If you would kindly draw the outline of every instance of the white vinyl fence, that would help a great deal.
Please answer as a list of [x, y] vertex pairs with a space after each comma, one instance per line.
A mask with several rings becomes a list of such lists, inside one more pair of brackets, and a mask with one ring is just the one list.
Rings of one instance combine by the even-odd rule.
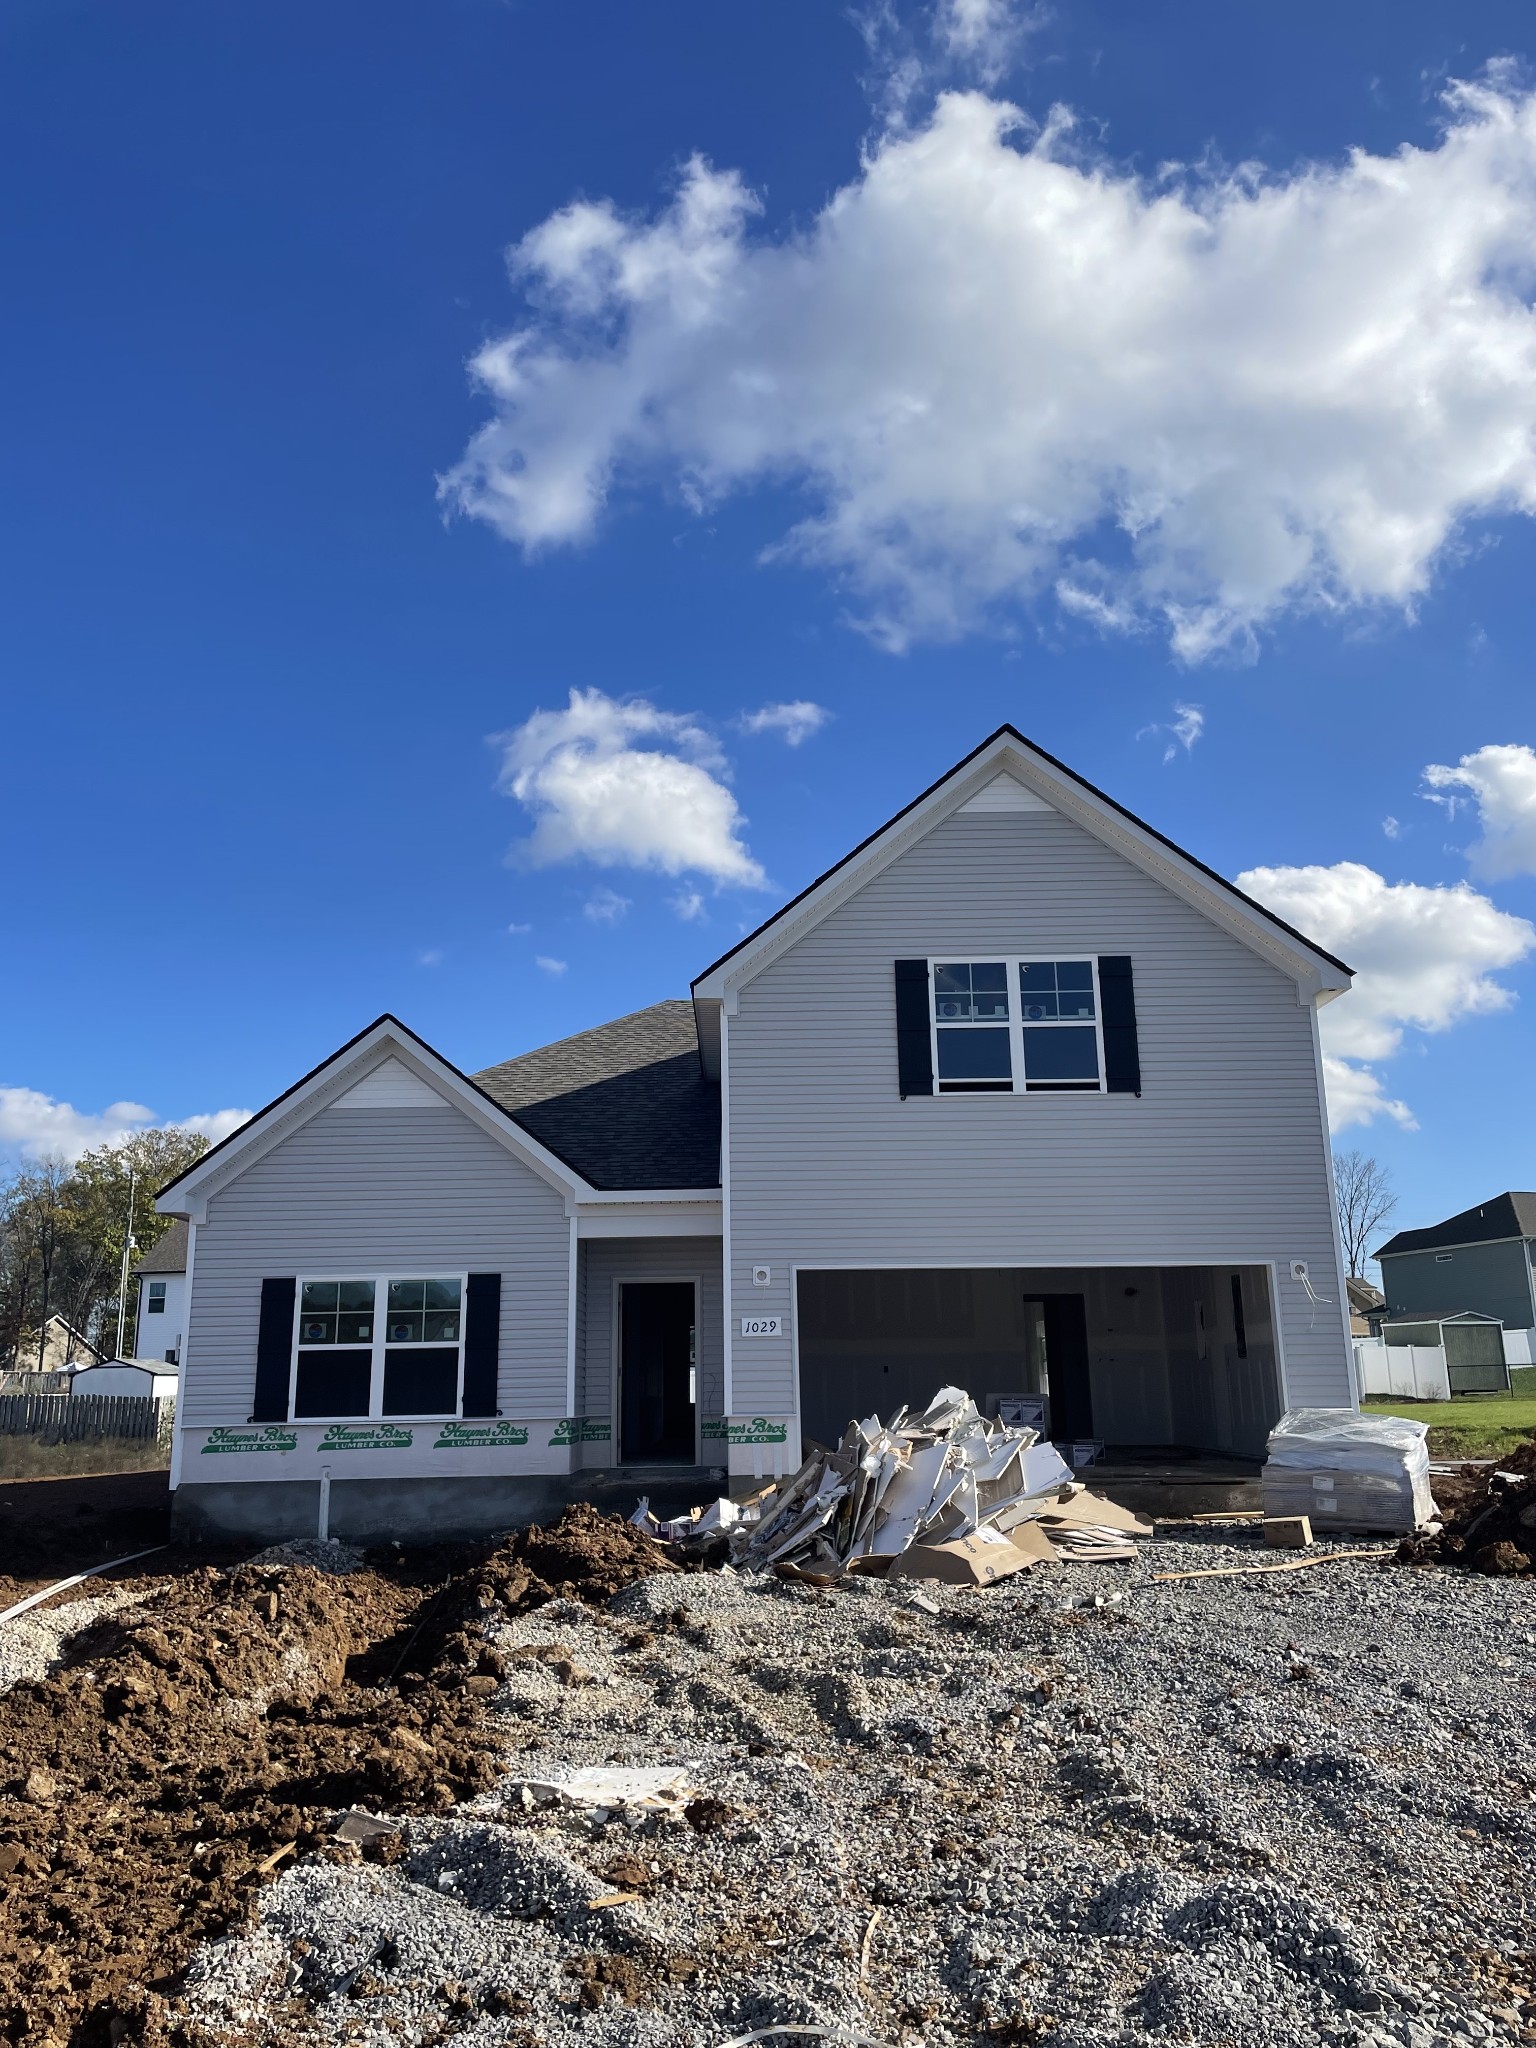
[[1440, 1346], [1387, 1345], [1382, 1339], [1356, 1339], [1353, 1344], [1360, 1398], [1390, 1398], [1418, 1400], [1449, 1400], [1451, 1391], [1445, 1353]]

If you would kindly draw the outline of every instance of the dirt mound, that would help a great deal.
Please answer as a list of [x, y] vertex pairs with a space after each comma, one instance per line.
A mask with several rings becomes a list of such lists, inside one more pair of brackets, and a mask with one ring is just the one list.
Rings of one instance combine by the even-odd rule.
[[622, 1518], [603, 1514], [586, 1502], [567, 1506], [559, 1521], [547, 1528], [536, 1526], [517, 1532], [494, 1554], [489, 1567], [506, 1575], [497, 1585], [503, 1593], [516, 1588], [519, 1572], [527, 1574], [532, 1590], [546, 1598], [555, 1593], [593, 1603], [601, 1602], [640, 1579], [660, 1573], [677, 1573], [685, 1568], [671, 1551]]
[[1445, 1483], [1436, 1478], [1435, 1495], [1443, 1517], [1443, 1528], [1438, 1535], [1404, 1541], [1398, 1552], [1400, 1561], [1418, 1565], [1445, 1565], [1497, 1575], [1522, 1574], [1536, 1569], [1536, 1438], [1524, 1442], [1496, 1465], [1464, 1465]]
[[335, 1808], [356, 1804], [436, 1811], [488, 1786], [496, 1776], [482, 1702], [495, 1683], [479, 1619], [497, 1598], [478, 1571], [425, 1590], [371, 1572], [335, 1579], [306, 1568], [245, 1567], [229, 1572], [204, 1569], [160, 1586], [142, 1607], [83, 1632], [70, 1646], [70, 1664], [44, 1682], [16, 1686], [0, 1714], [0, 2036], [40, 2043], [104, 2044], [164, 2034], [165, 2004], [195, 1943], [243, 1917], [250, 1893], [291, 1851], [322, 1846]]
[[[194, 1946], [245, 1918], [253, 1893], [297, 1851], [354, 1861], [360, 1850], [330, 1836], [337, 1809], [440, 1811], [491, 1786], [497, 1776], [500, 1739], [485, 1710], [508, 1666], [488, 1640], [488, 1622], [565, 1594], [596, 1603], [645, 1575], [681, 1569], [662, 1547], [628, 1523], [574, 1506], [552, 1528], [521, 1531], [488, 1554], [461, 1548], [335, 1576], [302, 1562], [205, 1567], [149, 1583], [143, 1603], [83, 1630], [68, 1643], [65, 1664], [45, 1680], [17, 1684], [0, 1705], [0, 2037], [36, 2048], [109, 2048], [128, 2040], [188, 2043], [186, 2021], [170, 2005]], [[387, 1859], [398, 1838], [386, 1837], [360, 1852]]]

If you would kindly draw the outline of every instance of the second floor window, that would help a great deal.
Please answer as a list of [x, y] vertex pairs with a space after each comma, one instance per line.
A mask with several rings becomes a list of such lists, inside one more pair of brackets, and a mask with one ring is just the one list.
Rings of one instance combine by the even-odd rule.
[[149, 1280], [148, 1285], [148, 1294], [145, 1311], [150, 1314], [165, 1313], [167, 1286], [165, 1281]]
[[1102, 1092], [1104, 1069], [1096, 962], [1091, 957], [1036, 959], [1015, 957], [986, 961], [933, 961], [934, 1074], [939, 1093]]

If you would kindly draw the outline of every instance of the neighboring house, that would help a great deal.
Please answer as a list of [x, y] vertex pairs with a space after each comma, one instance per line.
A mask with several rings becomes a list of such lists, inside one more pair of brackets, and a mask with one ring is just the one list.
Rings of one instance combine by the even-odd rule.
[[133, 1267], [140, 1284], [133, 1355], [137, 1359], [179, 1365], [185, 1328], [188, 1228], [185, 1220], [174, 1220], [154, 1248]]
[[1254, 1456], [1285, 1405], [1353, 1406], [1343, 1271], [1333, 1210], [1316, 1009], [1349, 987], [1350, 970], [1007, 727], [697, 978], [690, 1001], [669, 1001], [468, 1077], [390, 1016], [376, 1021], [161, 1192], [159, 1209], [187, 1221], [188, 1326], [172, 1472], [181, 1529], [311, 1533], [323, 1498], [337, 1533], [398, 1537], [508, 1525], [614, 1480], [792, 1469], [805, 1434], [827, 1441], [851, 1418], [923, 1401], [950, 1379], [990, 1402], [1046, 1394], [1056, 1436]]
[[60, 1314], [51, 1314], [43, 1325], [41, 1349], [37, 1332], [24, 1336], [17, 1348], [15, 1371], [28, 1374], [64, 1374], [99, 1362], [103, 1355]]
[[104, 1395], [152, 1398], [158, 1400], [175, 1399], [178, 1388], [178, 1374], [174, 1368], [158, 1370], [147, 1361], [118, 1361], [85, 1368], [72, 1376], [69, 1391], [74, 1396]]
[[1376, 1334], [1386, 1305], [1385, 1297], [1381, 1291], [1362, 1279], [1351, 1277], [1345, 1282], [1349, 1309], [1350, 1332], [1353, 1337], [1365, 1338]]
[[1536, 1327], [1536, 1282], [1533, 1278], [1533, 1257], [1536, 1253], [1536, 1192], [1506, 1192], [1428, 1228], [1398, 1232], [1377, 1253], [1390, 1317], [1472, 1310], [1503, 1324], [1507, 1332], [1526, 1332]]

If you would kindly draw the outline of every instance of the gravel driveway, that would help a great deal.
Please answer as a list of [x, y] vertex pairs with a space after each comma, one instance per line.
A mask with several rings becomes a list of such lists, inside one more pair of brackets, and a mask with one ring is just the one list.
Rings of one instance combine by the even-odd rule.
[[[1160, 1534], [1135, 1565], [1039, 1569], [982, 1592], [861, 1580], [834, 1591], [728, 1575], [648, 1579], [597, 1610], [562, 1601], [493, 1628], [512, 1665], [496, 1702], [507, 1723], [509, 1778], [499, 1790], [441, 1819], [407, 1821], [376, 1862], [349, 1848], [300, 1864], [263, 1892], [256, 1926], [201, 1953], [187, 1985], [190, 2013], [231, 2040], [462, 2044], [462, 2048], [675, 2048], [795, 2021], [845, 2025], [880, 2043], [1048, 2043], [1067, 2048], [1189, 2041], [1235, 2047], [1536, 2040], [1536, 1945], [1532, 1917], [1536, 1590], [1527, 1584], [1359, 1561], [1288, 1574], [1157, 1584], [1154, 1572], [1270, 1559], [1253, 1536]], [[700, 1795], [685, 1818], [635, 1820], [524, 1806], [516, 1781], [609, 1762], [686, 1765]]]

